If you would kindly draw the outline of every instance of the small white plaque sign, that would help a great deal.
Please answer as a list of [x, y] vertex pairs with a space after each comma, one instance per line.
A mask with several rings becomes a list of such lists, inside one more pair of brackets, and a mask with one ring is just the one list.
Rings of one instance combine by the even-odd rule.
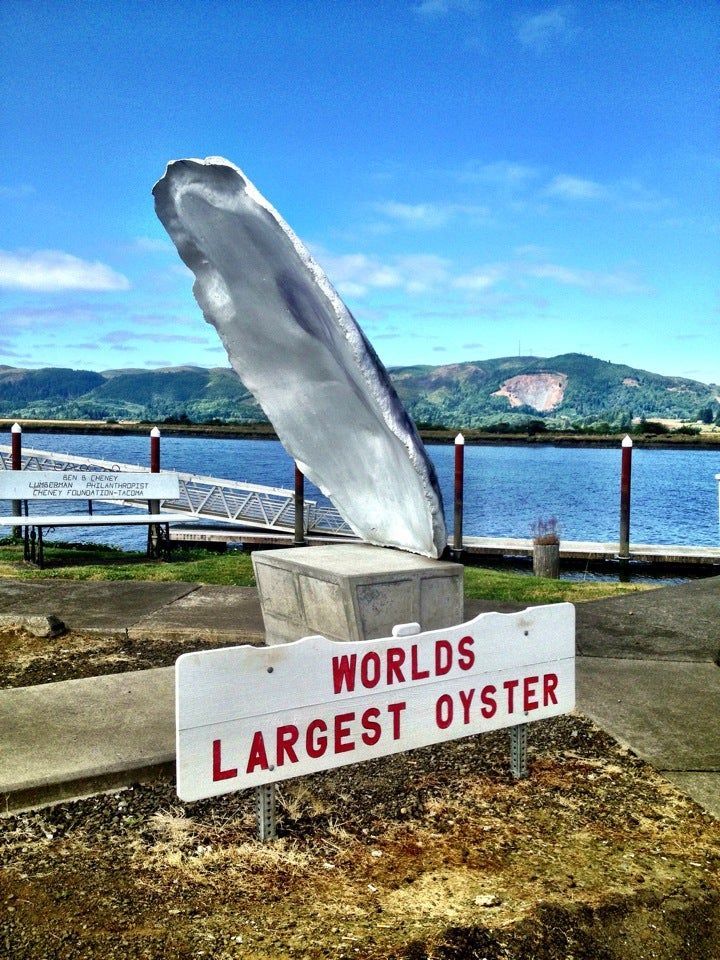
[[291, 643], [266, 647], [241, 646], [181, 655], [176, 664], [177, 793], [182, 800], [191, 801], [273, 782], [569, 712], [575, 705], [575, 610], [571, 603], [530, 608], [515, 614], [488, 613], [449, 629], [363, 642], [334, 642], [317, 635]]
[[80, 472], [30, 470], [14, 471], [7, 470], [0, 472], [0, 498], [48, 501], [64, 499], [100, 499], [115, 500], [138, 499], [176, 499], [179, 495], [179, 480], [176, 474], [169, 474], [124, 471]]

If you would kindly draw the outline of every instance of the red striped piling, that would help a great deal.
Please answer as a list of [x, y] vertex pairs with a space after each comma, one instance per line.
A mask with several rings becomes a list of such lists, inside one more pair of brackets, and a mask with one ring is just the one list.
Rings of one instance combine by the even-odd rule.
[[160, 473], [160, 430], [154, 426], [150, 433], [150, 473]]
[[[157, 427], [153, 427], [150, 433], [150, 473], [160, 473], [160, 431]], [[161, 529], [159, 524], [151, 524], [148, 528], [148, 536], [147, 553], [149, 558], [159, 559], [161, 554]], [[157, 515], [160, 511], [160, 500], [148, 500], [148, 513]]]
[[624, 560], [629, 560], [631, 484], [632, 464], [632, 453], [633, 443], [631, 438], [626, 435], [622, 442], [621, 476], [620, 493], [620, 526], [619, 549], [619, 559]]
[[[18, 471], [22, 469], [22, 428], [16, 421], [11, 428], [11, 470]], [[19, 517], [22, 515], [22, 508], [20, 500], [13, 500], [12, 505], [12, 515]], [[17, 539], [21, 537], [21, 528], [16, 526], [13, 530], [13, 537]]]
[[304, 475], [295, 463], [294, 480], [294, 546], [305, 546], [304, 516]]
[[463, 508], [464, 486], [464, 456], [465, 442], [463, 434], [459, 433], [455, 439], [454, 521], [453, 551], [458, 559], [462, 552], [463, 542]]

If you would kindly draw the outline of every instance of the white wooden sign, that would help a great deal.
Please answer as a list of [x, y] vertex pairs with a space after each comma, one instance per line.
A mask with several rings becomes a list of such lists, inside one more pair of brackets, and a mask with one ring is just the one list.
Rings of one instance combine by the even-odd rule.
[[0, 498], [49, 501], [57, 499], [105, 499], [114, 500], [137, 499], [176, 499], [179, 495], [179, 480], [176, 474], [121, 471], [85, 472], [74, 472], [31, 470], [14, 471], [7, 470], [0, 472]]
[[182, 800], [191, 801], [277, 781], [569, 712], [575, 705], [575, 609], [570, 603], [531, 608], [516, 614], [486, 613], [467, 623], [447, 629], [371, 641], [337, 643], [316, 635], [289, 644], [264, 647], [241, 646], [182, 655], [176, 662], [177, 793]]

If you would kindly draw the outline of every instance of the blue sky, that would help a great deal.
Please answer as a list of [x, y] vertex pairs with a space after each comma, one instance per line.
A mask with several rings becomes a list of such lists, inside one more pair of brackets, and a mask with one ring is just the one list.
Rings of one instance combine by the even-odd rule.
[[543, 3], [470, 0], [178, 0], [2, 1], [0, 18], [0, 364], [98, 369], [227, 364], [223, 348], [191, 297], [192, 280], [155, 218], [150, 190], [170, 158], [223, 155], [239, 165], [308, 244], [388, 366], [578, 351], [668, 374], [720, 382], [718, 63], [720, 5], [714, 0]]

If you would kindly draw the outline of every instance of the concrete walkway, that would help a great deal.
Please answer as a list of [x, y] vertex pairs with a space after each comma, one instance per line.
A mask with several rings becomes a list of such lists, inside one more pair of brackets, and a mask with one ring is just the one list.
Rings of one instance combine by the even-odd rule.
[[[577, 605], [578, 709], [652, 765], [708, 810], [720, 818], [720, 650], [720, 577], [630, 596]], [[174, 671], [173, 667], [0, 691], [0, 811], [17, 810], [172, 773], [174, 762]], [[0, 580], [0, 613], [54, 614], [76, 631], [126, 632], [138, 639], [156, 632], [176, 636], [216, 636], [232, 642], [262, 642], [262, 623], [257, 595], [253, 588], [207, 587], [184, 583], [20, 581]], [[466, 617], [492, 609], [509, 612], [519, 606], [467, 601]]]

